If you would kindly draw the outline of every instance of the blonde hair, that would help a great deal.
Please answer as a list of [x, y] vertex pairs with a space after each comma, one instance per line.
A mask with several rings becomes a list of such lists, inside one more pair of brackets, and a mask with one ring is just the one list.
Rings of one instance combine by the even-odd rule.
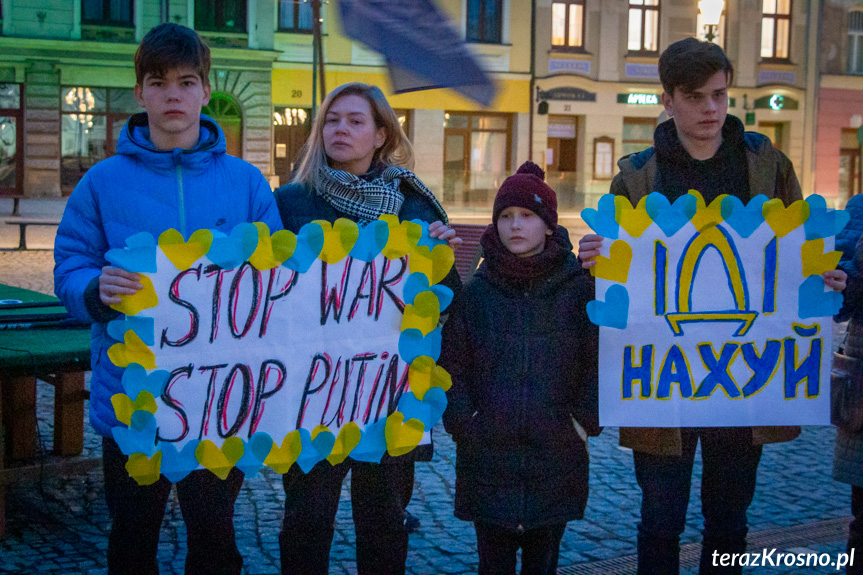
[[353, 95], [362, 97], [369, 102], [376, 128], [384, 128], [386, 135], [384, 143], [376, 152], [373, 160], [391, 166], [398, 166], [413, 170], [414, 162], [414, 154], [412, 146], [401, 126], [395, 113], [381, 90], [375, 86], [355, 82], [342, 85], [329, 93], [322, 103], [313, 124], [310, 136], [299, 153], [299, 166], [292, 181], [317, 189], [323, 168], [329, 164], [323, 141], [323, 129], [327, 113], [335, 101], [344, 96]]

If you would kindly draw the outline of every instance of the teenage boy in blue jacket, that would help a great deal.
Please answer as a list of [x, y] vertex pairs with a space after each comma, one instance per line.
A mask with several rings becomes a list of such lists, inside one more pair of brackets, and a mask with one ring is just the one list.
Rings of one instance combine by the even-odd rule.
[[[193, 30], [171, 23], [156, 26], [145, 36], [135, 55], [135, 97], [145, 112], [132, 116], [120, 134], [116, 154], [89, 169], [70, 197], [57, 234], [55, 246], [55, 291], [69, 311], [79, 318], [92, 323], [92, 364], [90, 419], [97, 432], [103, 436], [103, 461], [106, 498], [112, 520], [108, 549], [108, 572], [112, 574], [158, 574], [157, 556], [159, 532], [172, 484], [163, 477], [150, 486], [139, 486], [125, 471], [126, 458], [112, 438], [111, 428], [118, 425], [111, 402], [112, 395], [122, 392], [122, 369], [111, 364], [106, 351], [115, 341], [107, 335], [107, 323], [120, 315], [109, 306], [142, 288], [138, 275], [109, 265], [104, 256], [109, 249], [124, 248], [127, 237], [145, 231], [156, 237], [173, 227], [187, 237], [197, 229], [208, 228], [228, 233], [238, 223], [262, 221], [273, 231], [283, 228], [269, 185], [256, 167], [226, 154], [224, 134], [214, 121], [200, 113], [209, 100], [210, 51]], [[206, 470], [195, 471], [177, 484], [177, 493], [188, 534], [186, 573], [240, 574], [243, 562], [235, 542], [232, 510], [244, 477], [234, 468], [224, 482]]]

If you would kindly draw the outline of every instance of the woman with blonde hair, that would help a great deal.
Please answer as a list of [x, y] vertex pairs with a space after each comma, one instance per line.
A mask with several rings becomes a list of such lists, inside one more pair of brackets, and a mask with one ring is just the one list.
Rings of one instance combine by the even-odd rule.
[[[414, 163], [413, 149], [380, 88], [360, 83], [350, 83], [338, 87], [325, 98], [314, 121], [310, 137], [300, 153], [299, 165], [292, 182], [274, 192], [285, 228], [295, 233], [304, 225], [314, 220], [334, 221], [339, 218], [348, 218], [362, 225], [384, 214], [395, 214], [402, 220], [418, 219], [429, 223], [430, 236], [447, 240], [455, 248], [461, 241], [447, 224], [446, 213], [432, 192], [410, 171]], [[415, 460], [431, 460], [431, 445], [395, 459], [386, 455], [380, 464], [347, 460], [335, 466], [324, 460], [305, 475], [296, 465], [282, 477], [286, 495], [284, 519], [279, 539], [283, 574], [326, 575], [342, 483], [348, 472], [352, 472], [351, 497], [356, 534], [357, 569], [360, 575], [391, 575], [404, 573], [408, 544], [405, 510], [413, 489]], [[461, 285], [454, 268], [443, 282], [456, 290]]]

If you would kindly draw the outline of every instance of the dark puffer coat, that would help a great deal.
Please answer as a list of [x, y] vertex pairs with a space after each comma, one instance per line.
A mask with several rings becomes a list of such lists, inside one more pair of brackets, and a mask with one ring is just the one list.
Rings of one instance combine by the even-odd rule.
[[561, 265], [546, 276], [518, 286], [500, 275], [485, 261], [462, 293], [444, 327], [443, 348], [439, 362], [454, 378], [443, 420], [457, 444], [455, 515], [463, 520], [484, 522], [514, 529], [520, 526], [526, 530], [582, 518], [588, 495], [588, 452], [574, 425], [575, 418], [590, 435], [598, 434], [597, 397], [597, 329], [588, 320], [585, 306], [594, 296], [592, 279], [577, 266], [575, 256], [569, 252]]

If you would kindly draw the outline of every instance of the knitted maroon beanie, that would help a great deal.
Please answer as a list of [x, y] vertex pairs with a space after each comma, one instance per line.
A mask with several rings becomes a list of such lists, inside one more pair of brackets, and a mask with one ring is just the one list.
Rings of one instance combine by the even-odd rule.
[[539, 215], [552, 230], [556, 229], [558, 218], [556, 192], [544, 182], [545, 172], [536, 164], [528, 160], [518, 168], [516, 173], [505, 180], [499, 190], [496, 196], [493, 209], [493, 222], [496, 227], [501, 211], [509, 207], [514, 206], [528, 209]]

